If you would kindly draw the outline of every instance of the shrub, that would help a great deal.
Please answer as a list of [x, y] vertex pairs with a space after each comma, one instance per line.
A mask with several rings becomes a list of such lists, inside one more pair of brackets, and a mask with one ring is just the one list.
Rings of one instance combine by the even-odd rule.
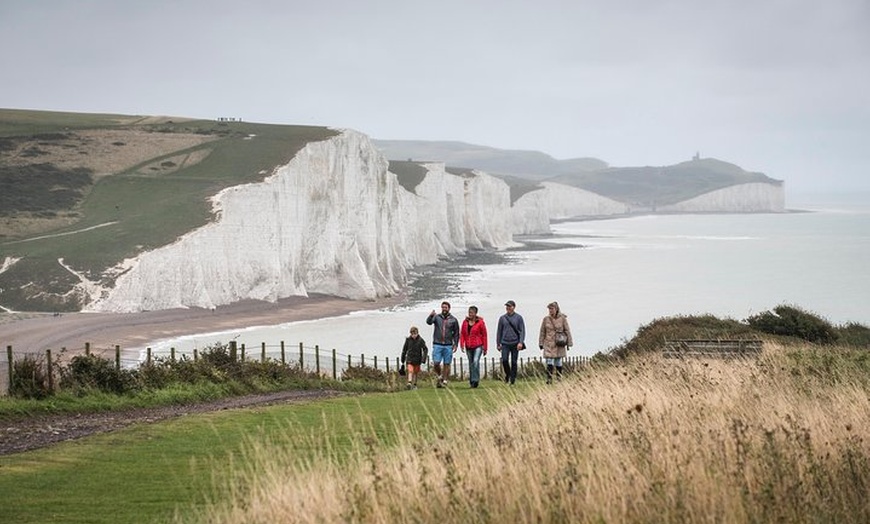
[[659, 351], [670, 341], [682, 339], [725, 339], [750, 337], [754, 335], [751, 328], [733, 319], [721, 319], [711, 315], [702, 315], [698, 316], [679, 316], [656, 319], [650, 323], [639, 328], [636, 335], [630, 340], [612, 350], [610, 354], [617, 357], [625, 357], [633, 353], [640, 353], [650, 351]]
[[43, 359], [27, 355], [26, 356], [13, 362], [13, 369], [12, 380], [9, 390], [11, 395], [18, 398], [43, 399], [53, 394], [49, 387], [48, 373]]
[[345, 369], [342, 374], [342, 380], [360, 380], [380, 382], [386, 381], [387, 376], [386, 372], [379, 369], [375, 369], [374, 367], [364, 366], [350, 366]]
[[835, 330], [838, 338], [838, 342], [842, 344], [860, 348], [870, 348], [870, 328], [861, 324], [851, 322], [842, 326], [838, 326]]
[[779, 305], [771, 311], [766, 311], [750, 317], [746, 320], [749, 326], [760, 331], [774, 335], [794, 337], [814, 343], [829, 344], [837, 341], [837, 334], [832, 324], [824, 319], [795, 306]]
[[121, 394], [134, 390], [136, 386], [135, 375], [134, 371], [116, 369], [115, 364], [110, 360], [93, 355], [80, 355], [72, 358], [68, 366], [61, 370], [61, 387], [80, 391], [92, 389], [108, 393]]

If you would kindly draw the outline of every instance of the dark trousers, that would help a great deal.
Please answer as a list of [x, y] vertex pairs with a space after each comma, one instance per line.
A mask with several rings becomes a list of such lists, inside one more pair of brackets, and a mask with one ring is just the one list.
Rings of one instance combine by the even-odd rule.
[[512, 384], [515, 382], [517, 375], [519, 350], [518, 349], [518, 344], [508, 344], [502, 343], [501, 348], [501, 359], [506, 381]]

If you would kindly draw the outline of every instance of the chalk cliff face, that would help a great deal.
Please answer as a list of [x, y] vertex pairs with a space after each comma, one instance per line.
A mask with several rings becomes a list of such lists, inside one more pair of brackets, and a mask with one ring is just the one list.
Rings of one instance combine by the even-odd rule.
[[515, 234], [541, 234], [550, 232], [550, 219], [570, 218], [581, 216], [603, 216], [629, 213], [629, 206], [625, 204], [588, 191], [563, 184], [548, 182], [542, 182], [543, 188], [524, 194], [513, 205], [512, 214]]
[[[512, 235], [548, 233], [552, 218], [616, 215], [631, 212], [627, 205], [571, 186], [544, 181], [542, 188], [525, 194], [511, 206], [510, 189], [504, 181], [477, 170], [452, 175], [441, 162], [422, 164], [427, 173], [411, 192], [403, 187], [368, 137], [355, 131], [344, 131], [332, 139], [307, 144], [288, 164], [281, 166], [262, 182], [237, 186], [221, 191], [212, 200], [216, 220], [168, 245], [124, 262], [103, 275], [115, 284], [105, 288], [78, 275], [83, 282], [75, 290], [91, 298], [84, 310], [126, 312], [196, 306], [208, 308], [245, 299], [275, 300], [285, 297], [319, 293], [368, 300], [398, 293], [408, 282], [409, 269], [474, 249], [499, 249], [513, 245]], [[782, 211], [784, 204], [783, 187], [767, 184], [746, 184], [702, 195], [659, 211], [690, 212]]]
[[217, 220], [180, 238], [175, 243], [124, 262], [125, 270], [110, 289], [103, 289], [85, 310], [126, 312], [195, 306], [211, 307], [246, 299], [274, 300], [284, 297], [321, 293], [357, 299], [369, 299], [396, 294], [407, 281], [409, 267], [436, 262], [439, 257], [461, 253], [470, 248], [500, 248], [511, 244], [509, 187], [503, 182], [481, 172], [465, 178], [447, 173], [442, 164], [428, 164], [428, 173], [413, 194], [405, 190], [387, 169], [388, 163], [365, 135], [349, 130], [332, 139], [308, 144], [286, 165], [262, 182], [228, 188], [212, 198]]
[[703, 194], [691, 199], [671, 205], [661, 206], [656, 211], [663, 212], [711, 212], [734, 213], [767, 212], [783, 212], [785, 208], [784, 184], [748, 183], [733, 186]]

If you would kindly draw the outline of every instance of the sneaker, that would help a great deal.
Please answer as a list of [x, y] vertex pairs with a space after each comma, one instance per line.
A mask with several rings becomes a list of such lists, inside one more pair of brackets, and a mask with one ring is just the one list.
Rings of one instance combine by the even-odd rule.
[[505, 383], [509, 383], [510, 381], [510, 380], [509, 376], [505, 376], [504, 381]]
[[444, 387], [446, 388], [448, 384], [448, 380], [444, 379], [443, 381], [442, 379], [442, 387]]
[[411, 390], [413, 386], [410, 382], [406, 384], [406, 388], [407, 390]]
[[411, 389], [413, 390], [417, 390], [418, 388], [418, 387], [415, 383]]
[[548, 384], [549, 385], [553, 383], [552, 378], [553, 377], [548, 377], [546, 380], [546, 384]]
[[442, 378], [440, 376], [437, 380], [436, 385], [437, 388], [442, 388], [444, 387]]

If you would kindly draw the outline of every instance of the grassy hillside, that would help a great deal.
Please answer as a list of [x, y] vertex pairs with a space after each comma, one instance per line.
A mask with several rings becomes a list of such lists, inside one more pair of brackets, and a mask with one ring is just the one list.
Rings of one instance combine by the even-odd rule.
[[715, 159], [708, 158], [693, 160], [670, 166], [658, 167], [639, 167], [611, 168], [588, 172], [581, 172], [555, 177], [551, 180], [592, 191], [626, 203], [652, 207], [677, 203], [708, 192], [739, 184], [755, 182], [781, 185], [781, 181], [772, 179], [761, 173], [745, 171], [735, 165]]
[[0, 186], [3, 206], [0, 215], [0, 262], [9, 257], [22, 259], [0, 275], [0, 306], [22, 310], [74, 310], [80, 308], [82, 297], [67, 294], [78, 279], [58, 263], [58, 259], [93, 278], [125, 258], [167, 244], [187, 232], [208, 222], [212, 218], [209, 197], [226, 187], [261, 180], [277, 166], [288, 162], [305, 144], [331, 137], [336, 133], [328, 128], [146, 117], [0, 110]]
[[375, 145], [391, 160], [413, 161], [440, 161], [452, 166], [462, 166], [478, 169], [495, 175], [511, 175], [530, 180], [540, 180], [554, 176], [580, 171], [604, 169], [608, 165], [599, 159], [591, 158], [581, 158], [565, 160], [558, 160], [540, 151], [506, 150], [460, 142], [450, 141], [374, 140]]
[[747, 182], [782, 183], [761, 173], [748, 172], [733, 164], [710, 158], [693, 160], [670, 166], [622, 167], [611, 167], [603, 161], [593, 158], [558, 160], [538, 151], [504, 150], [459, 142], [376, 140], [375, 144], [391, 159], [437, 160], [452, 165], [479, 169], [501, 177], [511, 185], [512, 201], [536, 187], [538, 182], [545, 180], [557, 182], [587, 190], [629, 204], [646, 207], [652, 207], [680, 202], [708, 192]]
[[185, 416], [168, 422], [139, 426], [38, 451], [0, 457], [0, 487], [12, 503], [3, 509], [9, 522], [488, 522], [867, 522], [870, 516], [866, 495], [870, 477], [870, 451], [864, 427], [870, 405], [866, 349], [768, 344], [760, 358], [743, 360], [675, 360], [646, 354], [613, 364], [596, 364], [548, 388], [542, 380], [521, 380], [514, 388], [488, 379], [475, 391], [457, 383], [448, 390], [427, 387], [416, 390]]

